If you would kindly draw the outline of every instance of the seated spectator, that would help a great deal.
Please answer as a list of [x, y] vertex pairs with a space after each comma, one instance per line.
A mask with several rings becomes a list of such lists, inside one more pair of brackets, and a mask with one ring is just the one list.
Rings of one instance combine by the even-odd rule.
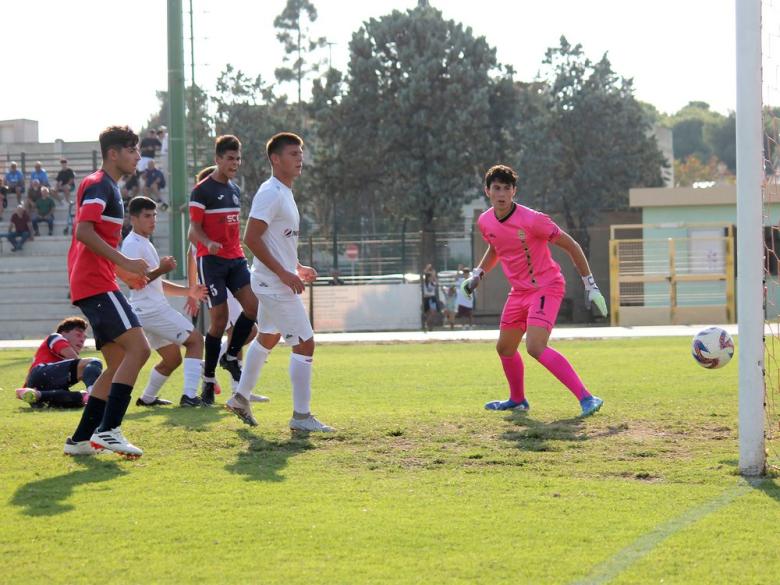
[[137, 172], [125, 178], [124, 184], [120, 189], [125, 209], [126, 209], [129, 202], [132, 198], [140, 194], [140, 180], [139, 182], [140, 173]]
[[[79, 358], [86, 339], [87, 322], [79, 317], [69, 317], [59, 323], [55, 333], [50, 334], [41, 344], [36, 352], [23, 387], [16, 390], [17, 397], [35, 407], [40, 408], [46, 406], [65, 408], [80, 408], [85, 404], [95, 382], [102, 372], [102, 363], [96, 358]], [[69, 388], [81, 380], [86, 388], [86, 392], [70, 391]]]
[[5, 185], [3, 177], [0, 177], [0, 220], [2, 220], [4, 211], [8, 205], [8, 199], [9, 191], [7, 186]]
[[75, 191], [75, 174], [72, 169], [68, 166], [68, 161], [64, 158], [60, 160], [61, 168], [56, 177], [56, 189], [55, 194], [60, 201], [64, 200], [69, 206], [71, 202], [70, 198], [71, 193]]
[[32, 171], [30, 176], [31, 182], [37, 180], [39, 184], [43, 186], [50, 187], [48, 175], [47, 171], [43, 169], [40, 161], [37, 161], [34, 166], [34, 170]]
[[27, 198], [29, 201], [30, 205], [34, 205], [37, 200], [41, 198], [41, 183], [36, 179], [32, 180], [27, 192]]
[[19, 204], [10, 219], [9, 229], [7, 237], [12, 246], [12, 251], [18, 251], [22, 250], [24, 244], [28, 239], [33, 240], [33, 230], [30, 216], [24, 205]]
[[50, 190], [46, 187], [41, 187], [41, 197], [35, 203], [35, 209], [33, 215], [32, 224], [36, 238], [40, 235], [38, 227], [38, 224], [43, 222], [47, 223], [49, 228], [48, 233], [49, 236], [53, 235], [54, 216], [54, 212], [56, 205], [54, 201], [50, 196]]
[[141, 158], [137, 166], [137, 170], [143, 172], [145, 171], [150, 161], [154, 160], [155, 156], [162, 149], [162, 142], [158, 139], [154, 129], [148, 129], [146, 138], [143, 138], [139, 146], [140, 150]]
[[20, 170], [18, 170], [16, 162], [10, 162], [10, 169], [5, 176], [5, 182], [10, 192], [15, 192], [17, 197], [17, 204], [22, 203], [22, 196], [24, 192], [24, 177]]
[[158, 203], [162, 203], [167, 209], [167, 204], [164, 204], [160, 197], [160, 191], [165, 188], [166, 184], [165, 177], [161, 170], [157, 169], [154, 160], [150, 160], [143, 175], [144, 181], [143, 194], [152, 199]]

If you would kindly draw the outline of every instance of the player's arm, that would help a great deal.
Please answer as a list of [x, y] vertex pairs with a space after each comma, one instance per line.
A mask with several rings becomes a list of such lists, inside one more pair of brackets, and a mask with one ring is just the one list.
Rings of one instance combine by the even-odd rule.
[[318, 276], [317, 270], [312, 267], [304, 265], [303, 266], [299, 261], [296, 268], [296, 272], [303, 282], [308, 283], [314, 282]]
[[481, 280], [485, 274], [494, 268], [498, 261], [498, 256], [493, 246], [489, 244], [486, 251], [477, 267], [474, 268], [470, 277], [461, 283], [461, 289], [468, 298], [472, 297], [474, 290], [478, 287]]
[[68, 346], [58, 350], [58, 354], [64, 359], [78, 359], [79, 355], [73, 348], [68, 345]]
[[129, 258], [116, 249], [112, 247], [104, 240], [99, 236], [95, 230], [93, 222], [87, 221], [79, 221], [76, 227], [76, 239], [82, 243], [94, 253], [107, 259], [116, 266], [125, 271], [136, 275], [145, 277], [149, 265], [143, 259], [137, 258]]
[[214, 255], [218, 253], [222, 246], [223, 245], [210, 239], [202, 227], [202, 222], [195, 221], [191, 221], [190, 225], [189, 238], [191, 242], [195, 244], [200, 243], [208, 249], [209, 253]]
[[207, 287], [196, 283], [188, 286], [182, 285], [163, 279], [162, 282], [164, 294], [167, 296], [186, 297], [190, 298], [198, 302], [205, 299], [208, 293]]
[[262, 238], [263, 234], [268, 230], [268, 224], [264, 221], [250, 217], [246, 225], [243, 241], [256, 258], [278, 276], [283, 283], [292, 289], [294, 293], [299, 294], [303, 292], [304, 288], [303, 282], [298, 275], [287, 271], [283, 267], [273, 255], [268, 248]]
[[155, 269], [147, 273], [146, 275], [150, 282], [161, 276], [170, 272], [176, 268], [177, 264], [175, 258], [172, 256], [165, 256], [160, 259], [160, 265]]
[[551, 243], [565, 251], [569, 256], [582, 279], [585, 287], [585, 297], [586, 305], [594, 305], [602, 317], [606, 317], [608, 313], [605, 300], [603, 295], [596, 284], [586, 257], [580, 245], [568, 234], [561, 230]]

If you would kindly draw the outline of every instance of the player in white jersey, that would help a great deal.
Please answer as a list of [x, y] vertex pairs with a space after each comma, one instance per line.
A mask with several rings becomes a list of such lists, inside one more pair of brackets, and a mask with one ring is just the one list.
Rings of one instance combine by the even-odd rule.
[[289, 368], [293, 398], [293, 413], [288, 426], [295, 431], [333, 432], [333, 428], [317, 420], [310, 411], [312, 367], [315, 344], [313, 331], [300, 295], [304, 290], [304, 283], [313, 281], [317, 275], [315, 269], [299, 264], [297, 251], [300, 217], [291, 188], [293, 183], [301, 174], [303, 161], [303, 140], [293, 133], [280, 133], [273, 136], [265, 147], [272, 169], [272, 177], [262, 184], [254, 197], [243, 240], [254, 256], [251, 277], [251, 286], [258, 298], [258, 337], [249, 345], [236, 395], [226, 402], [226, 407], [243, 421], [252, 426], [258, 425], [252, 414], [249, 396], [270, 353], [282, 336], [292, 347]]
[[131, 290], [130, 303], [139, 319], [152, 349], [156, 350], [162, 359], [152, 370], [147, 386], [136, 404], [142, 406], [171, 405], [170, 401], [159, 398], [158, 394], [170, 375], [182, 362], [180, 345], [185, 347], [183, 393], [180, 399], [180, 406], [193, 407], [205, 405], [196, 394], [202, 375], [203, 337], [194, 327], [191, 321], [172, 307], [165, 296], [187, 296], [191, 302], [198, 302], [207, 296], [206, 287], [198, 284], [188, 287], [169, 282], [161, 277], [177, 267], [175, 259], [170, 256], [160, 257], [149, 239], [156, 228], [157, 204], [147, 197], [139, 196], [130, 201], [128, 209], [133, 229], [124, 240], [121, 248], [124, 253], [145, 260], [152, 270], [149, 285], [139, 290]]

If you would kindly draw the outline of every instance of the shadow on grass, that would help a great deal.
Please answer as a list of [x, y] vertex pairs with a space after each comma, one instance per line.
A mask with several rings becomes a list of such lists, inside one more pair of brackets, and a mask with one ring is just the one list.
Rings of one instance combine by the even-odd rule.
[[223, 408], [222, 405], [194, 408], [171, 405], [169, 406], [145, 407], [139, 407], [125, 415], [124, 419], [132, 421], [164, 417], [164, 424], [173, 427], [180, 427], [190, 430], [203, 430], [212, 423], [220, 419]]
[[316, 447], [303, 435], [294, 435], [289, 439], [281, 441], [270, 441], [262, 437], [255, 435], [246, 429], [238, 430], [239, 437], [248, 443], [244, 451], [240, 452], [235, 462], [225, 466], [226, 470], [233, 473], [246, 476], [247, 481], [267, 481], [276, 482], [285, 480], [284, 476], [279, 475], [279, 471], [287, 466], [289, 458]]
[[[574, 442], [585, 441], [591, 438], [582, 430], [585, 419], [578, 417], [563, 419], [551, 422], [543, 422], [530, 418], [525, 412], [514, 412], [504, 419], [520, 428], [509, 430], [502, 434], [502, 438], [516, 443], [516, 447], [522, 450], [540, 452], [557, 450], [551, 441], [565, 441]], [[618, 425], [598, 432], [597, 437], [606, 437], [618, 434], [626, 430], [627, 425]]]
[[128, 473], [113, 461], [101, 460], [95, 457], [85, 456], [71, 459], [82, 467], [65, 474], [35, 481], [26, 484], [19, 487], [10, 500], [10, 504], [23, 508], [24, 515], [33, 516], [53, 516], [74, 510], [75, 506], [66, 502], [79, 485], [109, 481]]

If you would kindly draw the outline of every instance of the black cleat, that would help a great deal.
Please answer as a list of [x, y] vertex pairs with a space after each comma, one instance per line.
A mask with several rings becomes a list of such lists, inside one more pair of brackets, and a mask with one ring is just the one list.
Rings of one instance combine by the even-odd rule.
[[219, 361], [219, 366], [228, 371], [235, 382], [239, 382], [241, 377], [242, 368], [237, 358], [232, 360], [227, 360], [227, 354], [223, 354]]
[[197, 407], [204, 406], [200, 397], [196, 396], [192, 398], [186, 395], [181, 396], [179, 407]]
[[153, 402], [149, 403], [144, 402], [140, 396], [136, 402], [136, 406], [143, 406], [147, 407], [160, 406], [165, 406], [173, 404], [171, 401], [157, 397], [155, 399]]
[[207, 382], [203, 381], [202, 391], [200, 397], [203, 406], [212, 406], [215, 402], [215, 390], [216, 382]]

